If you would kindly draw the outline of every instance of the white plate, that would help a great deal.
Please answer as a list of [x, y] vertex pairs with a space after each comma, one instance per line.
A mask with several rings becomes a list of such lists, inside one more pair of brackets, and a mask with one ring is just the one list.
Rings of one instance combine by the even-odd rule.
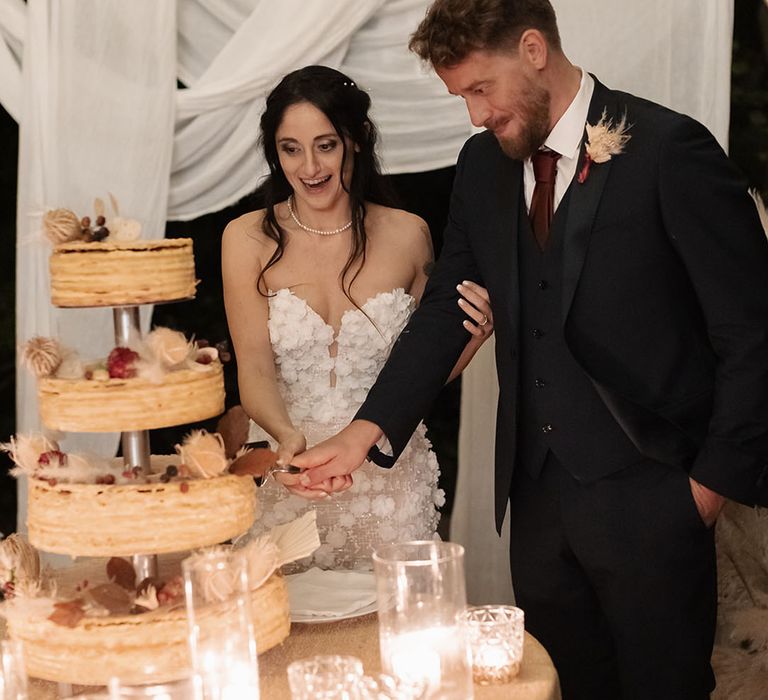
[[372, 572], [335, 570], [327, 571], [313, 568], [304, 572], [287, 576], [286, 580], [291, 608], [291, 621], [296, 622], [325, 622], [353, 618], [376, 611], [375, 579]]
[[296, 623], [314, 624], [332, 622], [355, 618], [363, 616], [376, 612], [377, 608], [376, 601], [369, 605], [347, 614], [335, 616], [325, 616], [313, 615], [291, 614], [291, 622]]

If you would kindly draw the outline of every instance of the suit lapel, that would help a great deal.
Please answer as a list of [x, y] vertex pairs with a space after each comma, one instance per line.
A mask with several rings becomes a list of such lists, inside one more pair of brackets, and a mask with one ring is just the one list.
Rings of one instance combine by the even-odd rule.
[[[571, 183], [570, 204], [568, 211], [564, 237], [562, 295], [562, 323], [565, 324], [582, 271], [588, 248], [597, 209], [611, 169], [612, 160], [599, 164], [593, 164], [585, 181], [580, 184], [576, 179], [583, 166], [586, 150], [586, 128], [580, 151], [576, 175]], [[589, 109], [587, 121], [591, 124], [597, 124], [604, 109], [607, 109], [607, 115], [614, 118], [614, 124], [618, 118], [616, 101], [609, 90], [595, 79], [595, 87]]]

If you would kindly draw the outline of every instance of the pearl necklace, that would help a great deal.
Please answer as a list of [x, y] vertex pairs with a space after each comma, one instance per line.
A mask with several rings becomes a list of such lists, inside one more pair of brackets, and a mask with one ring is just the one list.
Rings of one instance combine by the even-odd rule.
[[298, 218], [293, 208], [293, 195], [287, 201], [288, 210], [295, 224], [305, 231], [313, 234], [327, 236], [339, 234], [350, 228], [352, 224], [351, 220], [343, 226], [333, 230], [325, 230], [315, 229], [305, 225]]

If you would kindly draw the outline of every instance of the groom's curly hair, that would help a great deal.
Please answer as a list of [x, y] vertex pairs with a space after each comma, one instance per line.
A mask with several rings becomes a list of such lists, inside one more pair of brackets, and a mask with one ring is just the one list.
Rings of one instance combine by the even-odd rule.
[[555, 11], [549, 0], [435, 0], [409, 42], [409, 48], [421, 58], [436, 68], [451, 67], [461, 62], [471, 53], [478, 50], [493, 51], [501, 50], [516, 51], [521, 36], [528, 29], [537, 29], [544, 35], [550, 47], [559, 50], [561, 46]]

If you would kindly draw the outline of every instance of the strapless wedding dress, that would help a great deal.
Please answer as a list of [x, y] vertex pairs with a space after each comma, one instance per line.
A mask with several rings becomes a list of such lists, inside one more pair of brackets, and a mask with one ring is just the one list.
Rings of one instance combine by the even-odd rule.
[[[360, 309], [350, 309], [343, 314], [338, 334], [305, 301], [286, 288], [270, 295], [268, 325], [277, 373], [278, 386], [294, 425], [303, 432], [309, 447], [331, 436], [348, 424], [367, 395], [399, 334], [415, 308], [415, 300], [402, 289], [380, 293], [369, 299]], [[280, 483], [270, 480], [258, 491], [263, 514], [254, 528], [257, 533], [298, 517], [312, 507], [316, 510], [321, 547], [301, 565], [325, 568], [372, 568], [371, 551], [378, 543], [433, 538], [439, 517], [437, 509], [444, 501], [444, 494], [437, 486], [438, 464], [421, 423], [393, 469], [384, 469], [367, 462], [353, 473], [353, 486], [347, 491], [319, 501], [310, 501], [291, 494]], [[253, 423], [249, 440], [274, 440]], [[336, 355], [330, 355], [335, 341]]]

